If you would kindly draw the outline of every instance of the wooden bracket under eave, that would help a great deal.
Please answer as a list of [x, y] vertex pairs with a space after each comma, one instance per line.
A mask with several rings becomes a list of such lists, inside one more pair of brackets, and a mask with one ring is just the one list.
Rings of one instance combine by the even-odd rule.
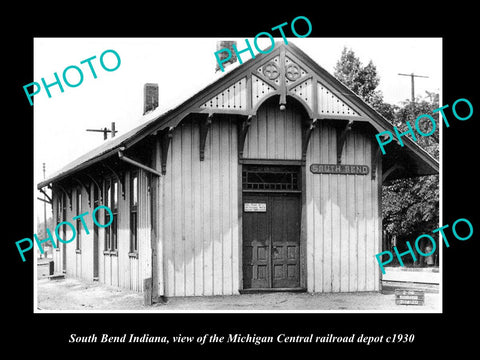
[[[42, 189], [44, 188], [40, 188], [39, 191], [49, 200], [45, 202], [52, 204], [53, 203], [52, 198]], [[44, 201], [43, 198], [42, 201]]]
[[244, 143], [245, 143], [247, 133], [252, 121], [256, 118], [256, 115], [249, 115], [248, 117], [244, 118], [237, 123], [238, 125], [238, 155], [239, 159], [243, 158], [244, 147]]
[[166, 167], [168, 155], [168, 152], [173, 134], [174, 127], [171, 127], [166, 130], [162, 131], [161, 136], [161, 171], [162, 175], [166, 175]]
[[61, 191], [68, 197], [69, 201], [69, 209], [72, 210], [72, 195], [71, 191], [69, 192], [66, 191], [64, 187], [57, 183], [54, 185], [59, 188], [60, 188]]
[[308, 121], [307, 125], [303, 127], [302, 138], [302, 161], [306, 161], [306, 154], [311, 135], [317, 123], [318, 119], [314, 118]]
[[375, 146], [376, 143], [373, 143], [371, 154], [371, 179], [374, 180], [376, 179], [377, 166], [379, 159], [380, 161], [381, 151], [380, 146]]
[[200, 129], [200, 161], [203, 161], [205, 157], [205, 151], [206, 139], [213, 120], [213, 113], [209, 113], [206, 119], [202, 119], [199, 123]]
[[[101, 185], [99, 183], [94, 177], [87, 173], [85, 175], [91, 180], [97, 189], [98, 191], [98, 197], [99, 195], [98, 202], [99, 204], [103, 204], [103, 189]], [[95, 194], [94, 197], [94, 202], [98, 199], [95, 199]]]
[[125, 180], [122, 172], [118, 173], [111, 167], [105, 163], [102, 163], [102, 167], [103, 166], [111, 172], [118, 181], [120, 183], [121, 193], [124, 200], [125, 198]]
[[73, 180], [79, 184], [85, 191], [87, 193], [88, 201], [88, 205], [91, 206], [91, 198], [90, 185], [88, 185], [88, 187], [79, 179], [75, 177], [73, 177]]
[[353, 121], [354, 120], [350, 120], [343, 129], [339, 133], [337, 130], [337, 164], [341, 164], [341, 158], [346, 139], [348, 132], [352, 129]]

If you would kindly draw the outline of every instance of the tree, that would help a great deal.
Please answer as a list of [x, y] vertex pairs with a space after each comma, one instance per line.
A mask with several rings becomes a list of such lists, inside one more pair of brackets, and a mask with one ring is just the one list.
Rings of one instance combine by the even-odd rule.
[[383, 101], [383, 95], [381, 91], [376, 89], [381, 81], [378, 76], [376, 67], [371, 60], [366, 66], [363, 66], [359, 59], [355, 55], [353, 50], [344, 47], [341, 56], [334, 69], [334, 76], [372, 107], [386, 118], [392, 121], [396, 107]]
[[[439, 200], [438, 175], [392, 180], [382, 186], [382, 211], [384, 235], [389, 239], [396, 236], [399, 251], [406, 251], [405, 243], [408, 239], [412, 245], [418, 235], [426, 233], [430, 234], [432, 230], [438, 227], [439, 218], [438, 213]], [[377, 88], [380, 82], [375, 65], [371, 61], [364, 67], [352, 49], [344, 48], [334, 70], [334, 76], [383, 116], [403, 131], [407, 129], [406, 120], [413, 124], [419, 115], [426, 114], [432, 115], [432, 111], [440, 106], [438, 94], [427, 92], [426, 98], [419, 98], [414, 102], [405, 102], [398, 106], [392, 105], [384, 102], [382, 93]], [[437, 129], [430, 137], [417, 136], [417, 143], [432, 156], [438, 160], [439, 154], [439, 138]], [[425, 119], [418, 125], [423, 133], [430, 133], [432, 123]], [[433, 116], [439, 125], [438, 113]], [[423, 256], [416, 257], [423, 260]], [[420, 244], [421, 248], [426, 244]]]
[[[386, 182], [382, 189], [382, 207], [383, 225], [387, 238], [397, 237], [398, 251], [407, 250], [406, 241], [413, 243], [419, 235], [426, 233], [431, 234], [431, 230], [438, 228], [439, 220], [439, 175], [432, 175], [406, 179], [398, 179]], [[435, 120], [435, 124], [439, 124], [439, 113], [433, 114], [433, 110], [439, 108], [439, 98], [438, 94], [427, 92], [426, 98], [417, 98], [415, 102], [406, 101], [395, 113], [394, 125], [398, 127], [400, 132], [407, 130], [406, 122], [414, 123], [418, 116], [429, 113]], [[439, 155], [439, 132], [437, 128], [429, 137], [417, 136], [417, 144], [438, 161]], [[424, 133], [430, 133], [433, 125], [429, 120], [419, 122], [419, 129]], [[421, 265], [424, 259], [421, 255], [416, 257], [420, 260], [414, 264]], [[433, 235], [438, 244], [438, 233]], [[422, 249], [426, 244], [419, 244]]]

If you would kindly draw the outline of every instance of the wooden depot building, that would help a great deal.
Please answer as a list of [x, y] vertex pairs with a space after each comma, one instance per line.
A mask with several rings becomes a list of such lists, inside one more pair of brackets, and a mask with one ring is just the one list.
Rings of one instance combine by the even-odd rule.
[[[230, 71], [176, 107], [166, 112], [148, 111], [142, 124], [128, 132], [107, 141], [38, 184], [39, 190], [49, 186], [52, 192], [54, 222], [69, 221], [75, 216], [104, 204], [112, 210], [113, 222], [107, 229], [93, 226], [92, 217], [85, 217], [90, 234], [77, 222], [78, 237], [69, 244], [59, 243], [54, 253], [55, 271], [74, 277], [140, 291], [149, 283], [155, 297], [221, 295], [231, 295], [258, 290], [325, 292], [379, 291], [381, 284], [380, 270], [374, 256], [382, 250], [381, 186], [386, 177], [397, 178], [438, 173], [438, 163], [410, 139], [404, 137], [405, 147], [391, 142], [386, 155], [381, 154], [374, 134], [387, 130], [393, 132], [392, 125], [296, 46], [290, 43], [276, 43], [273, 51], [232, 67]], [[158, 89], [147, 84], [146, 89], [147, 110], [158, 103]], [[62, 239], [71, 239], [71, 228], [64, 226]], [[99, 210], [99, 223], [106, 224], [108, 220]]]

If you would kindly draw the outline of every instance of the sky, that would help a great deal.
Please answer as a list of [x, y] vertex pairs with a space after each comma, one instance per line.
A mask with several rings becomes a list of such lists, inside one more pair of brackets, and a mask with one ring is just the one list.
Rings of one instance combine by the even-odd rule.
[[[242, 38], [34, 38], [34, 77], [31, 81], [40, 83], [43, 77], [48, 85], [55, 81], [54, 75], [55, 71], [61, 79], [65, 68], [72, 65], [78, 66], [83, 72], [83, 82], [77, 87], [68, 87], [62, 81], [64, 93], [55, 85], [50, 87], [51, 99], [43, 87], [39, 94], [34, 96], [34, 184], [36, 196], [43, 196], [36, 189], [36, 184], [43, 179], [42, 163], [46, 163], [46, 177], [103, 142], [103, 133], [87, 132], [86, 129], [110, 128], [112, 122], [116, 123], [117, 137], [143, 122], [143, 87], [145, 83], [159, 83], [159, 111], [167, 110], [179, 104], [221, 76], [221, 72], [215, 72], [215, 59], [216, 43], [220, 40], [236, 40], [239, 50], [246, 41]], [[378, 89], [382, 91], [385, 102], [398, 105], [411, 97], [411, 77], [399, 76], [398, 73], [415, 73], [429, 78], [415, 78], [415, 96], [424, 96], [426, 91], [441, 93], [442, 75], [442, 38], [296, 38], [286, 38], [301, 49], [328, 72], [332, 73], [344, 47], [352, 49], [364, 66], [371, 60], [376, 67], [380, 82]], [[120, 55], [121, 63], [116, 71], [107, 72], [100, 65], [100, 55], [107, 50], [114, 50]], [[106, 67], [113, 68], [116, 64], [116, 59], [110, 52], [104, 58]], [[43, 218], [43, 202], [35, 200], [36, 220], [39, 215]], [[67, 78], [73, 84], [80, 80], [75, 70], [69, 70]], [[95, 80], [87, 63], [79, 63], [93, 56], [97, 57], [91, 61], [97, 76]], [[260, 38], [259, 46], [266, 49], [270, 46], [269, 38]], [[247, 52], [241, 55], [245, 62], [250, 56]], [[30, 106], [26, 95], [25, 106]], [[283, 41], [281, 37], [274, 41]]]

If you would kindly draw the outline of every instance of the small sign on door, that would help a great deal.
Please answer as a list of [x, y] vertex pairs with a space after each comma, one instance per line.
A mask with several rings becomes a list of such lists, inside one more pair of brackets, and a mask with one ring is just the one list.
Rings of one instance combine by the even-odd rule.
[[244, 203], [244, 211], [247, 212], [266, 212], [266, 203]]

